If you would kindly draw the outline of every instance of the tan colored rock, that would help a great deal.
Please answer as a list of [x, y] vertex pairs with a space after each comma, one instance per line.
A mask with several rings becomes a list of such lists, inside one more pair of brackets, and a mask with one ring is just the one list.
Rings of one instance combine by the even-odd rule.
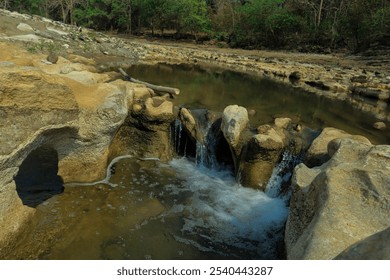
[[375, 123], [374, 123], [373, 127], [376, 129], [381, 130], [385, 130], [386, 128], [386, 124], [383, 122], [377, 122]]
[[231, 148], [234, 152], [236, 156], [239, 156], [241, 148], [241, 145], [239, 145], [240, 139], [241, 134], [248, 125], [249, 123], [248, 113], [246, 108], [236, 105], [228, 105], [224, 110], [222, 116], [222, 120], [221, 129], [226, 140]]
[[[24, 206], [16, 191], [17, 187], [14, 179], [17, 175], [22, 164], [32, 151], [44, 146], [52, 149], [58, 157], [58, 175], [64, 183], [75, 181], [82, 182], [89, 182], [101, 179], [105, 176], [107, 162], [109, 155], [109, 148], [115, 134], [126, 119], [133, 97], [133, 90], [122, 83], [110, 84], [101, 83], [92, 85], [86, 85], [63, 77], [59, 74], [49, 74], [39, 69], [40, 63], [35, 67], [18, 67], [19, 61], [15, 59], [16, 63], [9, 67], [0, 67], [0, 123], [1, 129], [0, 142], [0, 223], [9, 226], [0, 230], [0, 248], [5, 252], [10, 241], [23, 226], [30, 215], [35, 211], [31, 207]], [[46, 69], [47, 64], [41, 67]]]
[[161, 97], [155, 97], [151, 98], [148, 98], [145, 102], [145, 115], [148, 120], [155, 121], [165, 122], [166, 121], [168, 122], [173, 121], [174, 117], [173, 112], [173, 103]]
[[190, 111], [186, 108], [181, 108], [179, 115], [180, 120], [183, 126], [186, 130], [189, 135], [190, 136], [195, 140], [199, 138], [197, 135], [196, 122], [195, 118], [193, 116]]
[[279, 128], [286, 129], [288, 128], [292, 121], [290, 118], [276, 118], [274, 121], [275, 126]]
[[390, 260], [390, 227], [382, 231], [374, 234], [352, 245], [345, 250], [341, 253], [334, 259], [339, 260]]
[[274, 168], [279, 159], [283, 149], [285, 146], [286, 137], [281, 131], [277, 132], [275, 129], [268, 125], [265, 125], [257, 129], [263, 133], [253, 136], [245, 146], [244, 144], [239, 162], [238, 173], [239, 182], [244, 186], [265, 190], [267, 183], [271, 176]]
[[358, 135], [352, 135], [342, 130], [334, 128], [328, 127], [323, 129], [321, 133], [313, 142], [308, 151], [306, 156], [305, 163], [309, 166], [317, 166], [322, 164], [326, 162], [330, 158], [328, 154], [328, 143], [333, 140], [339, 138], [346, 138], [353, 139], [366, 144], [372, 144], [366, 137]]
[[29, 25], [25, 23], [20, 23], [17, 25], [17, 29], [21, 31], [28, 32], [34, 32], [34, 29]]
[[374, 146], [350, 139], [334, 139], [329, 145], [331, 152], [331, 159], [320, 167], [308, 168], [302, 163], [295, 168], [292, 184], [292, 196], [290, 204], [290, 211], [286, 225], [285, 240], [288, 259], [332, 259], [354, 243], [390, 226], [390, 193], [389, 189], [390, 183], [390, 145]]

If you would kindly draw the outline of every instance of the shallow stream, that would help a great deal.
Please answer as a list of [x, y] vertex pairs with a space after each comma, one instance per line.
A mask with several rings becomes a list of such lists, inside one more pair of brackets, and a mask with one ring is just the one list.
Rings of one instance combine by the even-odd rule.
[[[111, 166], [109, 183], [90, 186], [67, 186], [63, 193], [55, 195], [38, 205], [36, 213], [26, 229], [19, 238], [12, 253], [6, 258], [17, 259], [232, 259], [285, 259], [283, 244], [284, 226], [288, 212], [288, 196], [280, 196], [280, 183], [283, 179], [277, 168], [294, 160], [286, 153], [280, 165], [276, 167], [266, 192], [245, 188], [237, 184], [230, 171], [223, 168], [208, 168], [190, 159], [178, 157], [167, 163], [154, 160], [143, 160], [135, 158], [123, 158]], [[389, 132], [378, 132], [372, 128], [373, 118], [341, 102], [333, 102], [269, 81], [227, 71], [213, 72], [185, 66], [174, 67], [162, 65], [156, 67], [138, 66], [128, 70], [135, 78], [154, 83], [181, 88], [181, 94], [174, 102], [179, 106], [183, 105], [189, 108], [206, 108], [221, 112], [228, 104], [237, 104], [255, 110], [256, 114], [251, 117], [251, 125], [269, 123], [275, 117], [291, 117], [315, 128], [332, 126], [369, 137], [374, 143], [389, 143]]]

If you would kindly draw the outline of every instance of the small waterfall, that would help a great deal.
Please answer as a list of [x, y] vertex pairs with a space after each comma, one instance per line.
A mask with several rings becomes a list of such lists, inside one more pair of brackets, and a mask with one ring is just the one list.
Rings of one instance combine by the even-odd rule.
[[210, 168], [211, 169], [219, 169], [220, 164], [218, 163], [217, 154], [218, 137], [215, 132], [212, 128], [213, 123], [208, 123], [207, 126], [202, 128], [203, 140], [203, 144], [197, 139], [196, 148], [196, 162], [197, 166]]
[[[219, 122], [217, 125], [215, 119], [210, 121], [207, 117], [207, 111], [203, 110], [195, 111], [197, 121], [196, 126], [197, 134], [191, 137], [186, 134], [184, 127], [180, 120], [177, 118], [171, 128], [172, 144], [177, 154], [186, 157], [191, 157], [195, 158], [196, 165], [199, 167], [205, 167], [213, 169], [218, 169], [220, 165], [217, 158], [217, 146], [220, 140], [219, 131]], [[194, 142], [193, 137], [197, 138]]]
[[176, 119], [174, 123], [173, 140], [174, 147], [176, 151], [180, 151], [182, 129], [183, 129], [182, 125], [179, 119]]
[[288, 201], [290, 194], [286, 189], [285, 185], [289, 182], [293, 172], [293, 168], [302, 161], [302, 154], [296, 155], [289, 151], [290, 150], [285, 150], [282, 154], [282, 158], [280, 162], [274, 167], [272, 175], [267, 184], [265, 192], [268, 196], [273, 198], [280, 197]]

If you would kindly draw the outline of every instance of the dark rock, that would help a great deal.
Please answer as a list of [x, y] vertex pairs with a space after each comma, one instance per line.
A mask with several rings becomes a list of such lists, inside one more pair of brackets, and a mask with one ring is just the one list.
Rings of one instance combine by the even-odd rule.
[[297, 71], [292, 72], [289, 76], [289, 79], [292, 80], [300, 80], [302, 77], [301, 73]]
[[57, 54], [54, 53], [50, 53], [47, 58], [47, 61], [52, 62], [50, 63], [56, 64], [59, 58]]
[[352, 81], [350, 82], [359, 83], [366, 83], [368, 81], [367, 76], [363, 75], [359, 75], [361, 76], [355, 76], [350, 79]]

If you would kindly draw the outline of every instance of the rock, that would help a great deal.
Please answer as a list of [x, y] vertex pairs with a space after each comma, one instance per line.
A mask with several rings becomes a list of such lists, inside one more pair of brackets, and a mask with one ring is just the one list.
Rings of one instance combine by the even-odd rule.
[[15, 178], [22, 169], [22, 165], [35, 149], [49, 148], [54, 152], [58, 167], [55, 175], [64, 183], [75, 181], [82, 182], [89, 182], [104, 179], [109, 153], [109, 149], [115, 134], [126, 119], [132, 98], [132, 91], [126, 89], [128, 83], [104, 84], [84, 85], [65, 78], [58, 74], [49, 74], [42, 71], [38, 67], [51, 67], [36, 63], [37, 67], [25, 67], [17, 66], [0, 68], [0, 89], [1, 93], [0, 106], [0, 123], [1, 129], [0, 142], [0, 223], [6, 223], [8, 227], [0, 228], [0, 239], [1, 255], [9, 250], [9, 246], [35, 210], [23, 204]]
[[356, 83], [366, 83], [368, 81], [367, 76], [363, 75], [359, 75], [361, 76], [354, 76], [350, 78], [351, 82]]
[[220, 131], [220, 125], [221, 115], [220, 113], [213, 112], [206, 109], [201, 109], [189, 110], [185, 108], [181, 108], [179, 113], [179, 117], [183, 127], [187, 134], [192, 140], [194, 144], [198, 141], [200, 143], [204, 144], [207, 140], [208, 135], [212, 129], [210, 128], [215, 128], [215, 126], [218, 126], [218, 131]]
[[29, 34], [25, 35], [17, 35], [9, 37], [8, 38], [8, 39], [13, 40], [27, 42], [39, 43], [43, 41], [43, 42], [48, 43], [52, 43], [53, 41], [34, 34]]
[[229, 145], [234, 151], [237, 157], [240, 153], [240, 148], [239, 142], [241, 134], [246, 127], [248, 126], [249, 122], [248, 113], [246, 108], [236, 105], [230, 105], [225, 108], [222, 115], [222, 120], [221, 129], [225, 138]]
[[274, 121], [275, 126], [279, 128], [286, 129], [288, 128], [292, 121], [290, 118], [276, 118]]
[[390, 98], [390, 94], [388, 91], [384, 91], [380, 89], [363, 87], [359, 86], [354, 86], [350, 89], [353, 95], [363, 96], [362, 97], [370, 99], [388, 101]]
[[248, 111], [248, 115], [252, 116], [256, 115], [256, 111], [253, 109], [249, 109]]
[[339, 260], [390, 260], [390, 226], [388, 228], [382, 231], [372, 235], [352, 245], [341, 253], [334, 259]]
[[292, 181], [292, 195], [290, 205], [290, 211], [286, 225], [285, 240], [288, 259], [330, 259], [334, 258], [347, 248], [356, 242], [390, 226], [390, 193], [389, 189], [390, 183], [390, 145], [375, 146], [348, 138], [332, 140], [329, 144], [331, 159], [320, 167], [309, 168], [303, 164], [299, 164], [295, 169]]
[[56, 64], [59, 58], [57, 54], [54, 53], [50, 53], [47, 58], [47, 61], [52, 62], [50, 63]]
[[264, 129], [260, 129], [263, 134], [258, 134], [252, 137], [247, 144], [245, 144], [242, 150], [239, 162], [238, 173], [238, 178], [243, 186], [260, 189], [264, 191], [268, 181], [276, 164], [280, 158], [280, 156], [285, 145], [286, 136], [280, 132], [279, 133], [273, 128], [266, 125]]
[[373, 127], [376, 129], [381, 130], [385, 130], [386, 128], [386, 124], [383, 122], [377, 122], [375, 123], [374, 123]]
[[199, 138], [203, 139], [203, 135], [201, 136], [196, 135], [198, 134], [196, 127], [196, 123], [195, 119], [189, 110], [185, 108], [181, 108], [179, 113], [179, 117], [181, 122], [183, 126], [186, 130], [188, 135], [195, 141]]
[[17, 27], [18, 30], [26, 32], [34, 32], [34, 29], [29, 25], [25, 23], [19, 23]]
[[159, 97], [155, 97], [151, 98], [148, 98], [145, 103], [145, 113], [144, 113], [146, 120], [151, 121], [165, 122], [169, 123], [173, 121], [174, 120], [173, 109], [173, 103], [164, 99], [165, 98]]
[[87, 71], [72, 71], [72, 72], [62, 75], [68, 78], [84, 84], [93, 84], [102, 83], [110, 81], [111, 77], [108, 73], [94, 73]]
[[334, 128], [329, 127], [323, 129], [320, 135], [314, 140], [309, 149], [306, 156], [305, 160], [305, 164], [309, 166], [309, 167], [318, 166], [326, 162], [330, 158], [328, 154], [328, 143], [334, 139], [339, 138], [347, 138], [354, 139], [363, 143], [367, 144], [371, 144], [369, 140], [365, 137], [358, 135], [353, 135], [349, 134], [345, 131]]
[[322, 81], [319, 81], [314, 80], [310, 81], [305, 81], [305, 85], [306, 84], [317, 89], [319, 89], [324, 91], [328, 91], [332, 88], [330, 86]]
[[289, 79], [292, 80], [300, 80], [302, 77], [301, 73], [297, 71], [292, 72], [289, 76]]

